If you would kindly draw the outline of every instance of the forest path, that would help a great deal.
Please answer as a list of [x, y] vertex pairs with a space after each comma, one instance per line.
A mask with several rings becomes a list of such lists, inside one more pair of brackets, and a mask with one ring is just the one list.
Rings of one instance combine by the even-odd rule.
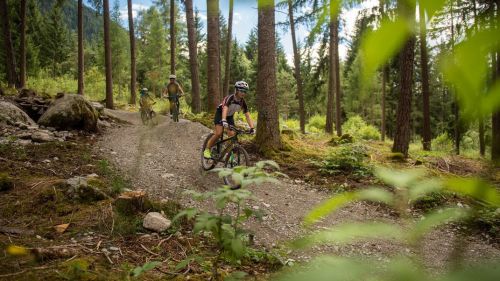
[[[138, 113], [119, 111], [106, 111], [111, 115], [129, 122], [131, 124], [108, 129], [99, 141], [97, 149], [131, 180], [135, 188], [147, 191], [148, 195], [156, 199], [171, 199], [180, 201], [185, 207], [195, 207], [206, 210], [214, 210], [213, 202], [196, 202], [182, 193], [186, 190], [194, 190], [200, 192], [214, 190], [223, 183], [215, 173], [202, 171], [200, 167], [200, 156], [202, 143], [205, 137], [212, 130], [200, 124], [183, 119], [176, 123], [163, 116], [159, 116], [159, 125], [151, 127], [142, 125]], [[251, 220], [246, 223], [245, 227], [255, 233], [255, 243], [270, 248], [283, 242], [298, 237], [306, 231], [301, 227], [302, 220], [309, 210], [331, 196], [299, 180], [284, 179], [278, 184], [265, 184], [250, 188], [256, 199], [248, 202], [250, 208], [262, 210], [265, 214], [263, 222]], [[306, 259], [313, 255], [329, 252], [345, 256], [361, 255], [384, 260], [397, 253], [411, 251], [403, 245], [387, 241], [377, 241], [352, 244], [345, 246], [315, 247], [305, 252], [297, 251], [289, 255], [295, 258]], [[372, 204], [358, 202], [350, 205], [330, 216], [317, 226], [318, 229], [348, 221], [379, 220], [401, 224], [403, 223], [388, 210]], [[428, 237], [424, 246], [425, 264], [432, 268], [442, 268], [446, 263], [456, 235], [456, 229], [448, 227], [433, 232]], [[482, 257], [500, 257], [500, 249], [486, 242], [483, 236], [468, 236], [466, 240], [465, 256], [472, 261]]]

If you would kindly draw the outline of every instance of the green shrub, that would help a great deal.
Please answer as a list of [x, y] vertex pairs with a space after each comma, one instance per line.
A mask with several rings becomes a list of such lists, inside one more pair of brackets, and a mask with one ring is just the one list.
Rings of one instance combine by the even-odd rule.
[[310, 117], [306, 126], [307, 131], [314, 132], [312, 133], [317, 133], [324, 132], [326, 124], [326, 116], [317, 114], [311, 117]]
[[283, 127], [282, 129], [299, 130], [300, 130], [300, 121], [295, 119], [287, 119], [287, 120], [283, 122]]
[[352, 144], [344, 144], [337, 147], [322, 161], [313, 163], [319, 166], [322, 173], [335, 175], [337, 174], [346, 173], [350, 174], [351, 173], [358, 176], [363, 176], [369, 174], [370, 170], [363, 162], [366, 157], [368, 156], [366, 147], [364, 145], [357, 143]]
[[463, 136], [461, 142], [461, 148], [464, 150], [479, 150], [479, 134], [477, 131], [469, 130]]
[[356, 115], [349, 118], [342, 126], [343, 132], [351, 135], [358, 139], [369, 140], [381, 140], [381, 135], [379, 131], [375, 126], [367, 124], [360, 116]]
[[440, 135], [433, 139], [431, 145], [434, 150], [446, 151], [446, 152], [454, 150], [453, 149], [453, 142], [449, 137], [447, 133], [444, 133]]

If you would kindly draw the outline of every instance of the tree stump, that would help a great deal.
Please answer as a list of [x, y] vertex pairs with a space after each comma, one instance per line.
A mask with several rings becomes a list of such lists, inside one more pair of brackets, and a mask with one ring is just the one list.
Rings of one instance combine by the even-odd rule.
[[145, 191], [131, 191], [129, 192], [124, 192], [114, 201], [114, 205], [117, 212], [124, 215], [133, 215], [141, 212], [147, 209], [151, 206], [151, 202], [147, 199]]

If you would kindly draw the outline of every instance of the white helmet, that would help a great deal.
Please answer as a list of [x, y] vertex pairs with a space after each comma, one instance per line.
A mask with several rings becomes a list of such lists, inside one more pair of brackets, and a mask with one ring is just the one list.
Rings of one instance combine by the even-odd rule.
[[142, 91], [148, 91], [148, 89], [147, 88], [143, 88]]
[[247, 83], [244, 81], [238, 81], [235, 83], [235, 87], [238, 91], [239, 90], [243, 92], [247, 92], [249, 89], [248, 83]]
[[169, 74], [169, 79], [176, 79], [176, 75], [175, 74], [171, 74], [170, 76]]

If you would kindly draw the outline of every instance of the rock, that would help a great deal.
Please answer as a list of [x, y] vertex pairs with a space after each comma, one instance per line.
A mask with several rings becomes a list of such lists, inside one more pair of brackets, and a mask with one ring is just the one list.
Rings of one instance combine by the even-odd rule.
[[109, 197], [105, 192], [101, 190], [97, 183], [97, 179], [88, 179], [85, 177], [74, 177], [69, 179], [64, 182], [66, 189], [66, 195], [71, 198], [80, 201], [84, 201], [88, 202], [97, 201], [103, 200], [109, 198]]
[[47, 127], [53, 127], [59, 130], [76, 129], [82, 129], [88, 131], [97, 131], [97, 112], [94, 108], [84, 97], [73, 94], [66, 94], [54, 101], [46, 112], [42, 115], [38, 121], [39, 124]]
[[143, 223], [143, 227], [146, 229], [151, 230], [157, 232], [162, 232], [169, 228], [171, 224], [171, 221], [161, 215], [160, 213], [156, 212], [149, 212], [144, 219]]
[[28, 129], [28, 125], [22, 122], [19, 121], [14, 124], [14, 125], [18, 127], [19, 128], [25, 130], [23, 129]]
[[21, 98], [33, 98], [37, 96], [36, 92], [34, 90], [30, 89], [22, 89], [19, 94], [18, 97]]
[[89, 103], [92, 105], [94, 109], [98, 112], [99, 116], [103, 115], [104, 113], [104, 105], [100, 104], [102, 103], [94, 102]]
[[0, 101], [0, 123], [3, 119], [7, 124], [14, 125], [18, 122], [25, 124], [28, 126], [36, 125], [36, 123], [22, 110], [20, 108], [9, 102], [4, 101]]
[[42, 131], [36, 131], [31, 135], [31, 139], [36, 142], [49, 142], [54, 140], [54, 136], [53, 138], [48, 132]]
[[175, 175], [170, 173], [165, 173], [167, 174], [163, 174], [160, 176], [164, 179], [175, 177]]

